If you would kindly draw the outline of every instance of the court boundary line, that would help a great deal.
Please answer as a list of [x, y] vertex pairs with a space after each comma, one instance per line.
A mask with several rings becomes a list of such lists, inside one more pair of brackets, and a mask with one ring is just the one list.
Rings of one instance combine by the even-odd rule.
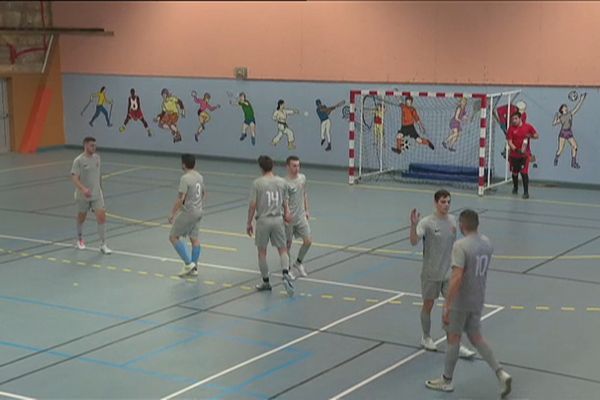
[[328, 329], [367, 313], [388, 303], [404, 296], [404, 294], [400, 293], [372, 306], [363, 309], [348, 315], [321, 327], [307, 334], [286, 343], [276, 348], [253, 357], [203, 379], [191, 385], [189, 385], [175, 392], [162, 397], [161, 400], [169, 400], [221, 377], [235, 371], [287, 348], [295, 345], [321, 333], [325, 333]]
[[[347, 245], [313, 242], [311, 246], [355, 253], [361, 253], [376, 255], [401, 255], [406, 256], [415, 255], [422, 256], [422, 252], [406, 250], [386, 249], [382, 246], [374, 247], [366, 247]], [[139, 219], [127, 217], [107, 212], [108, 217], [137, 225], [152, 227], [170, 228], [170, 225], [157, 222], [147, 222]], [[493, 259], [498, 260], [553, 260], [555, 256], [551, 255], [547, 256], [535, 255], [534, 256], [498, 254], [493, 256]], [[239, 232], [221, 230], [209, 228], [200, 228], [200, 232], [210, 234], [252, 240], [246, 234]], [[583, 255], [561, 256], [557, 259], [564, 260], [593, 260], [600, 259], [600, 254]], [[409, 228], [403, 227], [391, 233], [401, 232]], [[301, 244], [301, 241], [294, 240], [294, 244]], [[371, 240], [364, 240], [361, 242], [367, 242]], [[407, 240], [405, 237], [402, 241]]]
[[[345, 390], [333, 396], [328, 400], [338, 400], [350, 394], [376, 380], [403, 365], [404, 365], [427, 352], [425, 349], [421, 349], [405, 357], [388, 367], [365, 379]], [[487, 319], [505, 309], [504, 307], [499, 307], [481, 317], [481, 321]], [[447, 337], [443, 337], [433, 342], [437, 345], [445, 341]]]
[[36, 399], [29, 397], [12, 393], [0, 391], [0, 396], [2, 396], [14, 399], [21, 400], [36, 400]]
[[73, 162], [71, 161], [58, 161], [54, 162], [51, 162], [47, 163], [30, 165], [26, 166], [16, 167], [10, 168], [0, 169], [0, 174], [9, 172], [39, 168], [49, 166], [64, 164], [70, 164]]
[[[583, 203], [559, 200], [541, 199], [528, 199], [526, 200], [509, 196], [484, 196], [485, 199], [491, 199], [499, 201], [523, 202], [549, 204], [587, 207], [596, 208], [600, 208], [600, 204], [592, 203]], [[358, 184], [351, 186], [358, 189], [365, 189], [398, 192], [421, 193], [433, 194], [436, 190], [430, 189], [409, 188], [381, 186]], [[256, 178], [257, 176], [232, 172], [222, 172], [206, 170], [202, 170], [201, 173], [205, 175], [224, 176], [244, 178]], [[332, 186], [338, 186], [349, 187], [348, 183], [334, 181], [314, 180], [310, 180], [311, 183]], [[181, 172], [175, 168], [155, 166], [141, 164], [136, 166], [152, 169]], [[463, 197], [477, 199], [482, 199], [478, 194], [464, 193], [458, 191], [452, 194], [455, 197]], [[130, 167], [134, 167], [137, 165], [124, 163], [107, 161], [103, 163]]]

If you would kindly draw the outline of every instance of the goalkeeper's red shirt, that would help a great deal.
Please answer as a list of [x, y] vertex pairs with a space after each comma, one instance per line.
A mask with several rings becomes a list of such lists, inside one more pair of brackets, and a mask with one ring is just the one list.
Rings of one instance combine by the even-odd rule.
[[[521, 126], [515, 126], [511, 125], [508, 130], [507, 135], [507, 140], [512, 141], [517, 150], [521, 149], [523, 145], [524, 140], [534, 135], [536, 132], [535, 128], [531, 125], [523, 122]], [[510, 157], [519, 158], [527, 157], [531, 155], [530, 142], [526, 145], [525, 154], [522, 154], [514, 150], [510, 150]]]

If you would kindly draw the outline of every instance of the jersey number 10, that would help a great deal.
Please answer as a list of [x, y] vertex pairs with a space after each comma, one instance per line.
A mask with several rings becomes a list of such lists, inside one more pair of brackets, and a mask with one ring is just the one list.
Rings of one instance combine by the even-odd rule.
[[477, 262], [476, 271], [476, 276], [485, 276], [489, 265], [489, 257], [486, 255], [478, 255], [476, 258]]

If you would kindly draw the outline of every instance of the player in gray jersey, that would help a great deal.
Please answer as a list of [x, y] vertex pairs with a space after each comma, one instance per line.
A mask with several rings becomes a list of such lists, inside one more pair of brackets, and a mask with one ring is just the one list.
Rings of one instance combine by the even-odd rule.
[[308, 198], [306, 190], [306, 176], [300, 173], [300, 159], [296, 156], [289, 156], [286, 161], [287, 169], [288, 173], [286, 178], [289, 188], [289, 207], [293, 222], [286, 224], [286, 231], [288, 255], [290, 251], [294, 237], [301, 238], [304, 242], [298, 252], [296, 260], [293, 264], [290, 255], [290, 276], [294, 279], [299, 276], [306, 277], [307, 273], [302, 263], [312, 243], [311, 232], [308, 220], [309, 220]]
[[[431, 312], [435, 302], [440, 295], [446, 296], [448, 281], [448, 275], [451, 264], [451, 254], [452, 246], [456, 239], [457, 229], [455, 217], [449, 213], [451, 201], [451, 196], [449, 192], [443, 189], [437, 191], [434, 195], [434, 202], [435, 210], [433, 214], [420, 219], [420, 215], [416, 209], [412, 210], [410, 216], [411, 225], [410, 230], [410, 241], [413, 246], [417, 245], [419, 241], [423, 238], [423, 263], [421, 275], [421, 291], [423, 302], [420, 319], [421, 319], [422, 331], [421, 345], [427, 350], [436, 351], [437, 347], [431, 336]], [[462, 345], [459, 354], [464, 358], [471, 358], [476, 354]]]
[[[258, 262], [263, 282], [256, 286], [258, 291], [271, 290], [267, 260], [267, 247], [270, 241], [272, 246], [277, 248], [280, 256], [280, 260], [283, 276], [283, 283], [289, 296], [293, 296], [294, 288], [289, 272], [289, 257], [286, 244], [285, 223], [291, 221], [288, 205], [288, 185], [284, 179], [273, 174], [273, 160], [267, 156], [259, 156], [258, 163], [262, 172], [262, 176], [253, 181], [250, 196], [247, 223], [247, 232], [249, 236], [255, 235], [255, 242], [258, 252]], [[256, 219], [256, 230], [254, 230], [253, 219]]]
[[[202, 175], [195, 170], [196, 161], [194, 156], [190, 154], [184, 154], [181, 156], [182, 168], [184, 172], [180, 179], [177, 198], [173, 206], [169, 220], [172, 226], [169, 236], [170, 241], [184, 263], [184, 267], [179, 274], [180, 278], [190, 275], [197, 275], [198, 263], [201, 251], [199, 236], [199, 224], [203, 215], [203, 204], [206, 194], [205, 187]], [[189, 237], [192, 246], [191, 257], [188, 253], [185, 243], [179, 239], [186, 236]]]
[[478, 231], [479, 221], [478, 214], [472, 210], [464, 210], [459, 217], [460, 230], [465, 237], [454, 243], [452, 251], [452, 274], [450, 280], [449, 288], [443, 311], [443, 322], [447, 332], [448, 348], [446, 353], [445, 368], [442, 377], [437, 379], [426, 381], [426, 386], [431, 389], [448, 392], [453, 391], [452, 379], [458, 356], [460, 339], [463, 331], [467, 333], [468, 338], [495, 373], [499, 381], [501, 398], [505, 398], [511, 391], [512, 378], [498, 363], [480, 330], [481, 315], [484, 303], [487, 274], [492, 257], [493, 249], [489, 239]]
[[111, 251], [106, 244], [106, 213], [102, 191], [101, 178], [100, 156], [96, 152], [96, 139], [92, 137], [86, 137], [83, 142], [84, 152], [74, 159], [71, 170], [71, 179], [76, 188], [74, 196], [78, 210], [77, 219], [77, 247], [81, 250], [85, 249], [85, 242], [83, 238], [83, 225], [90, 210], [95, 213], [97, 222], [99, 239], [101, 243], [100, 250], [103, 254], [110, 254]]

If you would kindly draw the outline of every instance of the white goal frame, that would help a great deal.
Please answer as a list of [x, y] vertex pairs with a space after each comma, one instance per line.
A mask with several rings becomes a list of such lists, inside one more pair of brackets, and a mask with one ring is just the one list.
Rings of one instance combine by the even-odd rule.
[[[357, 155], [356, 146], [357, 134], [360, 144], [363, 138], [363, 122], [359, 122], [359, 129], [357, 133], [356, 114], [356, 99], [360, 96], [380, 96], [406, 97], [459, 98], [468, 98], [477, 99], [481, 101], [479, 129], [479, 172], [477, 190], [479, 196], [483, 196], [487, 190], [509, 182], [510, 178], [508, 163], [508, 156], [505, 165], [505, 176], [498, 182], [492, 182], [493, 155], [491, 151], [495, 139], [493, 126], [492, 115], [488, 115], [488, 105], [490, 113], [494, 113], [495, 100], [508, 95], [508, 110], [510, 111], [511, 100], [520, 90], [488, 94], [481, 93], [445, 92], [382, 90], [375, 90], [364, 89], [350, 91], [349, 134], [349, 167], [348, 172], [349, 184], [356, 184], [360, 179], [369, 175], [383, 174], [392, 170], [384, 170], [381, 161], [377, 172], [362, 173], [362, 159], [361, 154]], [[510, 121], [510, 112], [507, 120], [507, 128]], [[362, 151], [362, 146], [358, 145], [358, 151]], [[355, 162], [358, 157], [358, 166]]]

